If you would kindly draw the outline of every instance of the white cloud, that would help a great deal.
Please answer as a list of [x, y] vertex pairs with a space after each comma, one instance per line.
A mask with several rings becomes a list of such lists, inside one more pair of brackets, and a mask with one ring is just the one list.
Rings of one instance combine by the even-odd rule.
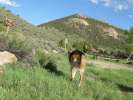
[[115, 9], [120, 11], [125, 10], [129, 9], [127, 8], [129, 7], [122, 4], [117, 4], [119, 5], [115, 6]]
[[133, 0], [89, 0], [90, 2], [96, 4], [100, 4], [106, 7], [110, 7], [114, 9], [116, 11], [120, 11], [129, 9], [132, 5], [133, 7]]
[[109, 7], [111, 4], [111, 0], [101, 0], [101, 2], [102, 2], [104, 6]]
[[98, 4], [99, 3], [98, 0], [91, 0], [89, 1], [95, 4]]
[[15, 2], [11, 0], [0, 0], [0, 4], [9, 5], [9, 6], [18, 7], [19, 5]]

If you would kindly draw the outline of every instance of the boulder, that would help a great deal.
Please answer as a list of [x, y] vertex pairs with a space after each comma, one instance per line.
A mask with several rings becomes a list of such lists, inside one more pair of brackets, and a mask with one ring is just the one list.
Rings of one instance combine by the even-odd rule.
[[13, 63], [17, 62], [17, 57], [15, 56], [16, 55], [7, 51], [2, 51], [4, 52], [0, 52], [0, 65], [3, 65], [9, 63]]

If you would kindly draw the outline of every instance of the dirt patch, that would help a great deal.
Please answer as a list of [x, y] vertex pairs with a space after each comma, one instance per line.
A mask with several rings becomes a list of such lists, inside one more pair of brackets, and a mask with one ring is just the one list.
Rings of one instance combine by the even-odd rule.
[[128, 65], [124, 64], [120, 64], [106, 61], [102, 60], [92, 60], [91, 63], [93, 64], [97, 67], [109, 69], [116, 69], [117, 70], [121, 69], [126, 70], [133, 71], [133, 67], [131, 67]]
[[88, 26], [89, 24], [86, 20], [78, 18], [70, 18], [69, 20], [68, 18], [68, 23], [71, 25], [76, 24], [77, 25], [81, 25]]
[[103, 29], [105, 31], [103, 32], [109, 33], [107, 34], [115, 39], [118, 39], [119, 34], [118, 33], [114, 28], [107, 28]]

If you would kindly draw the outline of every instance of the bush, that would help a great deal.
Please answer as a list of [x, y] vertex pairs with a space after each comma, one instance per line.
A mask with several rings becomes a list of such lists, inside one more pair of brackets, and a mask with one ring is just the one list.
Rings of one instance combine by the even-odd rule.
[[2, 33], [0, 35], [0, 50], [2, 50], [2, 51], [8, 48], [9, 46], [7, 37]]
[[88, 52], [90, 48], [90, 46], [87, 42], [83, 41], [78, 41], [80, 42], [74, 42], [72, 46], [74, 48], [80, 50], [84, 52]]
[[40, 49], [36, 50], [34, 62], [38, 63], [36, 64], [43, 68], [47, 70], [49, 72], [53, 73], [57, 75], [63, 75], [63, 73], [57, 69], [57, 66], [55, 62], [50, 55], [46, 55], [44, 51], [42, 50], [44, 49]]
[[34, 59], [37, 64], [41, 67], [45, 66], [49, 61], [50, 58], [47, 56], [46, 55], [43, 50], [44, 49], [37, 49], [35, 52], [35, 59]]
[[1, 23], [3, 22], [0, 22], [0, 32], [7, 30], [6, 29]]
[[[65, 39], [63, 39], [59, 41], [58, 46], [58, 47], [65, 48]], [[72, 46], [70, 42], [66, 44], [66, 48], [68, 51], [71, 47], [72, 49]]]
[[30, 51], [30, 49], [28, 45], [27, 47], [27, 43], [23, 41], [13, 40], [9, 42], [9, 49], [12, 51], [21, 52], [25, 52], [25, 53], [29, 51]]
[[17, 58], [22, 58], [26, 56], [31, 50], [32, 47], [30, 46], [29, 45], [25, 40], [20, 40], [22, 39], [17, 38], [17, 36], [9, 35], [8, 33], [8, 35], [5, 33], [0, 33], [0, 50], [3, 51], [7, 51], [17, 54], [15, 55], [19, 57]]

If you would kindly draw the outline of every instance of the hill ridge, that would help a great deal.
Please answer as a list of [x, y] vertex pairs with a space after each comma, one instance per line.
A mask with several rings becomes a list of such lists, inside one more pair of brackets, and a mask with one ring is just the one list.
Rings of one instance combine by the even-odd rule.
[[[103, 48], [108, 47], [112, 45], [113, 49], [119, 48], [117, 49], [119, 49], [124, 46], [122, 45], [127, 43], [126, 42], [127, 36], [125, 34], [125, 30], [123, 29], [121, 29], [109, 24], [90, 17], [84, 16], [78, 14], [74, 14], [74, 15], [67, 16], [63, 18], [58, 19], [42, 24], [41, 24], [37, 26], [46, 29], [51, 29], [53, 28], [57, 30], [66, 33], [64, 34], [70, 41], [74, 42], [73, 40], [77, 41], [81, 40], [80, 41], [86, 40], [85, 41], [91, 40], [89, 42], [94, 45], [97, 44], [101, 46], [97, 48]], [[118, 43], [119, 47], [117, 47], [116, 46]], [[102, 42], [102, 39], [104, 43], [99, 43]], [[93, 43], [96, 42], [98, 43]], [[109, 43], [110, 41], [110, 45]], [[114, 45], [115, 47], [113, 47]], [[77, 38], [79, 39], [76, 39]]]

